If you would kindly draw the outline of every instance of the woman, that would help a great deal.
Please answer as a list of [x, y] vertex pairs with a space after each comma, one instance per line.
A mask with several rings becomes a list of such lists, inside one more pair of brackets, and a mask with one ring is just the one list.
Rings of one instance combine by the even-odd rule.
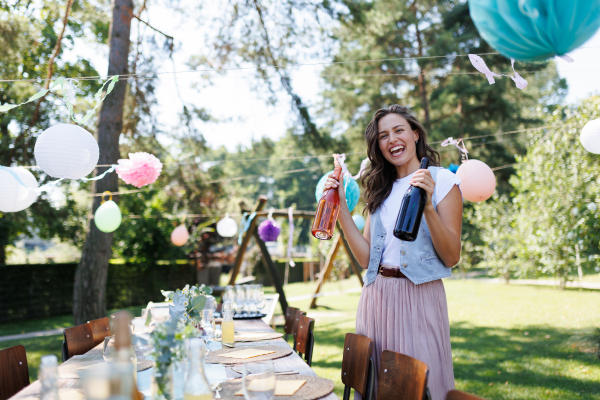
[[[339, 215], [339, 221], [354, 255], [366, 272], [365, 281], [357, 312], [356, 333], [374, 339], [375, 377], [379, 375], [379, 361], [382, 350], [390, 350], [408, 355], [426, 363], [429, 368], [428, 386], [433, 400], [443, 400], [449, 390], [454, 389], [454, 381], [448, 315], [445, 291], [441, 279], [451, 275], [451, 268], [460, 260], [462, 209], [462, 196], [459, 189], [460, 180], [451, 172], [439, 166], [439, 154], [427, 144], [427, 133], [422, 125], [406, 107], [395, 105], [377, 111], [365, 131], [370, 167], [362, 178], [368, 214], [363, 235], [356, 227], [345, 201], [343, 178], [338, 182], [330, 175], [324, 189], [338, 188], [342, 206]], [[410, 185], [424, 189], [427, 197], [424, 214], [417, 238], [414, 242], [401, 241], [392, 235], [403, 196]], [[429, 157], [431, 167], [419, 170], [421, 157]]]

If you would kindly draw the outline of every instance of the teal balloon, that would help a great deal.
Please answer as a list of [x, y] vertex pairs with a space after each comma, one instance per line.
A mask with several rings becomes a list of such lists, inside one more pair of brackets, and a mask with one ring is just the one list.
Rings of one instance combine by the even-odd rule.
[[[349, 178], [345, 178], [344, 183], [346, 199], [347, 204], [350, 212], [352, 212], [356, 206], [358, 202], [360, 195], [360, 189], [358, 183], [353, 179]], [[323, 189], [325, 185], [327, 178], [333, 171], [333, 170], [326, 173], [319, 181], [316, 186], [315, 195], [317, 202], [319, 201], [323, 193]]]
[[469, 0], [469, 7], [470, 15], [482, 38], [492, 47], [505, 56], [520, 61], [533, 61], [544, 60], [557, 55], [562, 55], [578, 47], [592, 37], [600, 26], [600, 0]]
[[359, 230], [361, 230], [364, 228], [365, 224], [365, 220], [362, 215], [353, 215], [352, 218], [354, 221]]
[[122, 215], [118, 206], [114, 201], [110, 200], [101, 204], [98, 208], [95, 214], [94, 219], [95, 224], [100, 231], [107, 233], [113, 232], [119, 227], [121, 223]]

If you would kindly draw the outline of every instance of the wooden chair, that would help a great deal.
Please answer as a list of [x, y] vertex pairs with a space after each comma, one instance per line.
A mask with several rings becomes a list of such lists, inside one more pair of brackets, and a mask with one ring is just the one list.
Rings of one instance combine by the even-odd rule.
[[64, 350], [63, 359], [67, 358], [67, 360], [75, 355], [83, 355], [94, 347], [93, 334], [89, 324], [84, 324], [71, 328], [64, 329], [64, 339], [65, 337], [63, 352]]
[[296, 348], [297, 336], [300, 322], [300, 317], [304, 315], [306, 315], [306, 313], [298, 309], [297, 308], [293, 322], [292, 329], [293, 348], [296, 352]]
[[306, 316], [301, 315], [299, 319], [299, 325], [295, 342], [296, 346], [296, 350], [302, 358], [303, 354], [308, 365], [311, 366], [312, 364], [312, 359], [314, 344], [314, 326], [315, 320]]
[[452, 390], [448, 392], [446, 396], [446, 400], [485, 400], [481, 398], [471, 394], [456, 390]]
[[293, 332], [292, 330], [296, 312], [299, 309], [292, 307], [288, 306], [285, 312], [285, 322], [284, 326], [285, 338], [286, 342], [288, 339], [288, 335], [292, 334]]
[[5, 400], [11, 397], [25, 387], [29, 385], [29, 376], [25, 347], [20, 345], [1, 350], [0, 351], [0, 400]]
[[387, 350], [382, 352], [379, 373], [377, 396], [379, 398], [389, 400], [423, 400], [431, 398], [427, 388], [428, 372], [428, 366], [423, 362], [409, 356], [391, 351]]
[[[344, 386], [344, 391], [343, 400], [349, 400], [351, 389], [353, 389], [361, 394], [364, 400], [371, 400], [373, 397], [373, 392], [375, 373], [374, 365], [372, 357], [374, 346], [373, 340], [365, 336], [347, 333], [345, 337], [342, 366], [341, 379]], [[385, 397], [379, 397], [381, 400]]]
[[96, 319], [88, 322], [92, 331], [92, 335], [94, 346], [96, 346], [104, 341], [104, 338], [111, 335], [111, 331], [110, 322], [108, 317], [103, 317], [105, 318]]

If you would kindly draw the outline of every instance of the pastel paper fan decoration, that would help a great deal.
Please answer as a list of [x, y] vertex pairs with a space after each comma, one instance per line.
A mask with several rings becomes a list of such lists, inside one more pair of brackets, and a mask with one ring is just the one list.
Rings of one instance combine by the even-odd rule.
[[531, 61], [544, 60], [556, 55], [561, 56], [578, 47], [592, 37], [600, 26], [600, 1], [592, 0], [469, 0], [469, 7], [470, 15], [482, 38], [492, 47], [507, 57], [522, 61]]
[[260, 238], [265, 242], [271, 242], [276, 241], [281, 231], [280, 227], [275, 220], [271, 219], [267, 219], [260, 224], [258, 228], [258, 233]]
[[99, 147], [97, 142], [93, 135], [84, 129], [76, 125], [70, 124], [59, 123], [47, 129], [40, 134], [36, 141], [34, 152], [37, 165], [47, 174], [52, 177], [58, 178], [79, 179], [83, 178], [93, 172], [98, 162], [99, 156]]
[[[346, 199], [347, 204], [350, 212], [352, 212], [358, 203], [360, 195], [360, 189], [358, 184], [355, 179], [348, 175], [345, 175], [343, 179], [344, 179], [344, 183]], [[334, 172], [332, 170], [323, 175], [317, 184], [315, 191], [315, 196], [318, 203], [323, 194], [323, 189], [325, 185], [327, 179], [330, 174]]]
[[478, 160], [471, 159], [463, 162], [455, 174], [461, 179], [460, 189], [464, 198], [472, 202], [481, 202], [486, 200], [493, 195], [496, 185], [496, 180], [493, 172], [488, 165]]
[[188, 241], [189, 239], [189, 235], [188, 230], [184, 224], [182, 224], [178, 226], [172, 231], [171, 238], [172, 243], [177, 246], [181, 246], [185, 245]]
[[589, 152], [596, 154], [600, 154], [600, 119], [596, 119], [590, 121], [585, 125], [581, 131], [580, 136], [580, 141], [583, 147]]
[[121, 223], [122, 215], [118, 206], [114, 201], [108, 200], [100, 205], [96, 211], [94, 216], [94, 220], [95, 224], [100, 231], [107, 233], [113, 232], [119, 227]]
[[139, 152], [137, 153], [129, 153], [129, 159], [122, 159], [118, 160], [118, 165], [115, 169], [120, 179], [127, 183], [139, 188], [154, 183], [159, 176], [162, 170], [162, 164], [158, 158], [151, 154], [143, 152]]
[[36, 189], [38, 188], [38, 182], [32, 173], [26, 169], [21, 167], [2, 167], [0, 170], [0, 212], [17, 212], [26, 209], [37, 199], [39, 194]]

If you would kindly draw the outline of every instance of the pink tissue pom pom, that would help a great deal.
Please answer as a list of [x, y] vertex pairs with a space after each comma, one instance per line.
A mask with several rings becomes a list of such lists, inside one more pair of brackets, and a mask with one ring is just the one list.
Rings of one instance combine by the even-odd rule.
[[143, 152], [136, 153], [129, 153], [129, 159], [118, 159], [118, 165], [115, 169], [120, 179], [122, 179], [125, 183], [133, 185], [138, 188], [148, 185], [156, 181], [159, 176], [162, 169], [162, 164], [158, 158], [151, 154]]

